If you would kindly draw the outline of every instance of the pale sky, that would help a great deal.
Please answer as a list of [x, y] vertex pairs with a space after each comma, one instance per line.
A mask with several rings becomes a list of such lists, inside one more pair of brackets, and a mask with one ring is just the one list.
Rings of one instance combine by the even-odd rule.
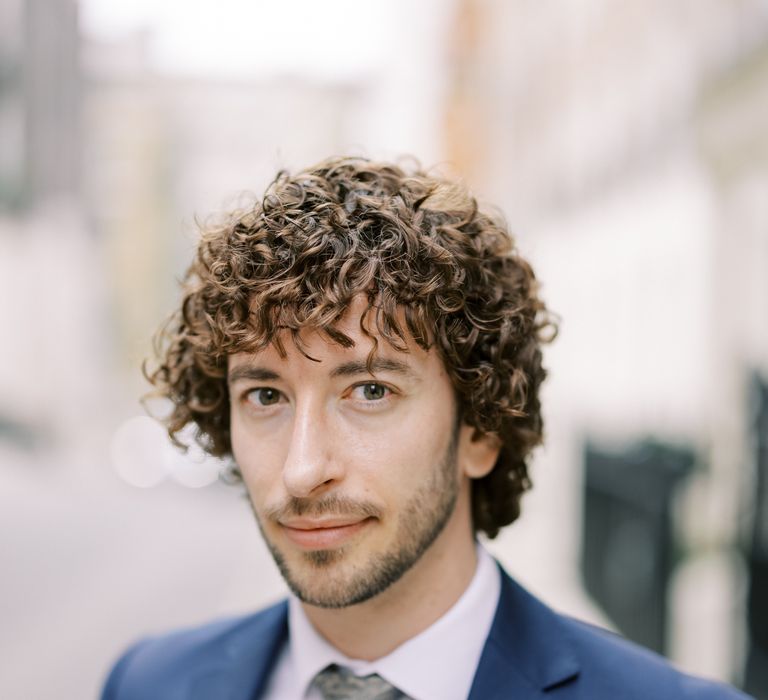
[[103, 39], [116, 39], [143, 28], [150, 31], [150, 59], [153, 65], [164, 72], [224, 77], [250, 77], [272, 73], [297, 73], [325, 79], [348, 79], [377, 70], [386, 59], [386, 47], [395, 29], [395, 18], [402, 15], [405, 0], [374, 2], [367, 0], [164, 0], [80, 0], [81, 24], [85, 35]]

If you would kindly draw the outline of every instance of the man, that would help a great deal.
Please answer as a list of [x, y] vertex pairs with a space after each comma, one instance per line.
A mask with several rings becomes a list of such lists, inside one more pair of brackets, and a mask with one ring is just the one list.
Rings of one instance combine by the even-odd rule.
[[430, 700], [552, 697], [561, 700], [702, 698], [714, 700], [745, 697], [734, 690], [680, 674], [656, 656], [610, 634], [556, 614], [513, 582], [475, 541], [477, 532], [491, 537], [518, 517], [520, 497], [530, 487], [526, 460], [543, 435], [538, 393], [543, 377], [540, 346], [554, 331], [530, 267], [517, 253], [502, 221], [479, 210], [474, 199], [456, 184], [425, 173], [359, 159], [333, 159], [292, 176], [281, 172], [259, 203], [204, 231], [187, 279], [181, 309], [169, 327], [152, 382], [175, 406], [167, 424], [172, 439], [189, 423], [196, 424], [201, 444], [214, 455], [231, 456], [246, 486], [258, 525], [292, 593], [291, 599], [256, 614], [139, 642], [115, 665], [104, 691], [104, 700], [390, 698]]

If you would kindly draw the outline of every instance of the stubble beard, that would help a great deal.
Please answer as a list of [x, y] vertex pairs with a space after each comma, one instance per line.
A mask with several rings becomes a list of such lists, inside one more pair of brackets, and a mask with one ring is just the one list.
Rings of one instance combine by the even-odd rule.
[[[323, 608], [336, 609], [362, 603], [380, 594], [401, 578], [425, 553], [444, 529], [453, 513], [458, 499], [459, 485], [457, 470], [458, 431], [455, 432], [443, 457], [423, 486], [408, 500], [399, 516], [396, 532], [385, 552], [371, 552], [367, 559], [357, 563], [347, 561], [353, 554], [344, 546], [334, 549], [309, 551], [301, 553], [311, 572], [302, 576], [290, 566], [282, 552], [266, 534], [260, 517], [254, 512], [263, 537], [281, 574], [292, 593], [304, 603]], [[338, 499], [331, 498], [311, 508], [313, 512], [340, 512]], [[292, 512], [306, 511], [310, 508], [294, 498], [291, 507]], [[358, 510], [365, 513], [366, 506], [360, 503]], [[343, 570], [345, 562], [352, 568]], [[361, 550], [360, 555], [365, 558], [365, 552]]]

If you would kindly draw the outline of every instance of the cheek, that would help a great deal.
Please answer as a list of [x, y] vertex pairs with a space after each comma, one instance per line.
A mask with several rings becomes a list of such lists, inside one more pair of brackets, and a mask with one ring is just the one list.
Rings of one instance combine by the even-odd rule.
[[265, 440], [247, 429], [233, 417], [231, 424], [231, 432], [232, 452], [252, 501], [256, 505], [269, 499], [271, 494], [275, 491], [280, 479], [281, 468], [280, 445], [275, 439]]
[[441, 420], [418, 411], [418, 415], [411, 415], [408, 420], [396, 421], [377, 431], [352, 435], [344, 442], [343, 455], [336, 454], [346, 462], [347, 478], [359, 477], [360, 488], [368, 493], [377, 492], [386, 498], [386, 494], [411, 494], [435, 468], [435, 464], [441, 460], [449, 444], [451, 427], [443, 429]]

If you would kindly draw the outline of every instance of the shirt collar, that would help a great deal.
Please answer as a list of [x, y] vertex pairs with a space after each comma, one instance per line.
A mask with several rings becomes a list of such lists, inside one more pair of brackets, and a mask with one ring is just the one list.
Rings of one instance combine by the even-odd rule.
[[305, 692], [315, 675], [328, 665], [334, 663], [349, 668], [358, 675], [377, 673], [415, 700], [448, 700], [452, 698], [466, 698], [469, 694], [477, 665], [493, 620], [500, 593], [500, 573], [490, 555], [478, 543], [476, 571], [468, 587], [456, 603], [436, 622], [416, 636], [408, 640], [386, 656], [372, 662], [350, 659], [336, 649], [319, 634], [307, 617], [298, 599], [291, 597], [289, 604], [290, 651], [296, 675], [297, 686]]

